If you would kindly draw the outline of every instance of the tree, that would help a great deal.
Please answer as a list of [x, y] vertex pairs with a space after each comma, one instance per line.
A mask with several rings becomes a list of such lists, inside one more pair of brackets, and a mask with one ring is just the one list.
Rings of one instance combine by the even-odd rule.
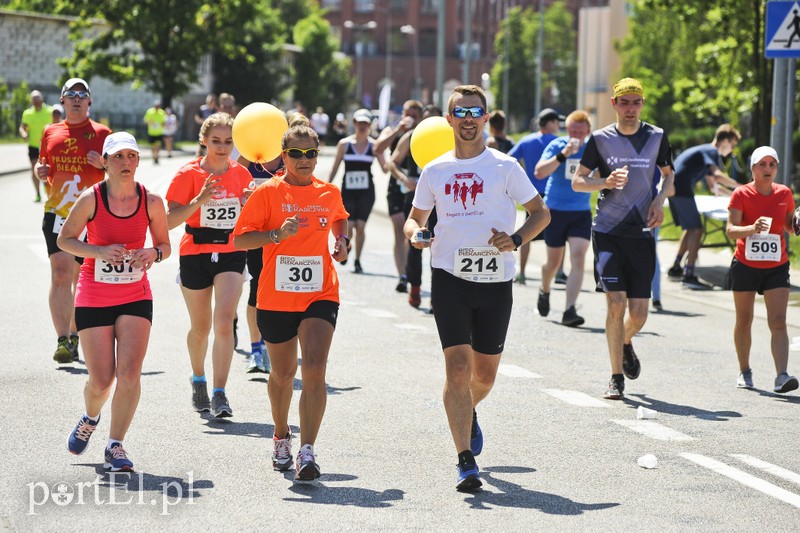
[[[515, 7], [509, 10], [495, 39], [494, 50], [499, 59], [492, 69], [491, 78], [491, 87], [496, 97], [497, 107], [502, 108], [510, 115], [527, 120], [537, 112], [533, 96], [536, 83], [536, 64], [540, 18], [538, 11], [530, 8]], [[542, 60], [542, 94], [545, 105], [567, 110], [575, 109], [577, 94], [577, 69], [576, 36], [573, 27], [573, 18], [562, 0], [558, 0], [545, 9]], [[509, 102], [503, 102], [505, 68], [508, 68]], [[508, 54], [505, 46], [508, 33]]]
[[[692, 128], [729, 122], [741, 128], [747, 127], [760, 144], [768, 143], [771, 99], [771, 64], [763, 56], [764, 9], [762, 0], [638, 0], [634, 5], [629, 34], [620, 44], [623, 74], [641, 78], [647, 89], [647, 104], [642, 118], [662, 125], [669, 130]], [[665, 21], [669, 21], [669, 37], [665, 37]]]
[[331, 37], [330, 24], [317, 11], [295, 24], [293, 32], [293, 41], [303, 49], [295, 58], [295, 83], [294, 90], [295, 98], [308, 106], [321, 106], [331, 109], [345, 109], [347, 101], [347, 95], [351, 92], [353, 81], [350, 77], [350, 60], [346, 58], [340, 59], [334, 55], [338, 48], [338, 43]]

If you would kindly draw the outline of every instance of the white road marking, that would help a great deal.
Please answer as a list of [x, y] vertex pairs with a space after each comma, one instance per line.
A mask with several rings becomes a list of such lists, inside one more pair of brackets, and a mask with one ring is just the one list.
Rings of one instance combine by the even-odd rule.
[[742, 484], [794, 506], [800, 508], [800, 496], [752, 475], [711, 458], [698, 454], [690, 453], [686, 452], [679, 455], [697, 464], [736, 481]]
[[399, 318], [396, 314], [382, 309], [370, 308], [366, 308], [364, 309], [360, 309], [361, 312], [370, 316], [381, 318]]
[[730, 454], [730, 456], [740, 460], [749, 465], [762, 470], [777, 477], [791, 482], [800, 485], [800, 474], [791, 471], [751, 456], [744, 454]]
[[49, 258], [47, 252], [47, 248], [46, 243], [42, 242], [38, 244], [27, 244], [27, 247], [31, 250], [33, 254], [43, 262], [48, 265], [50, 265]]
[[607, 408], [612, 407], [606, 402], [604, 402], [587, 394], [577, 391], [553, 389], [543, 389], [543, 392], [572, 405], [584, 407], [596, 407]]
[[498, 369], [498, 373], [511, 377], [534, 378], [542, 378], [542, 376], [515, 365], [504, 364], [500, 364]]
[[668, 427], [650, 420], [612, 420], [613, 422], [649, 437], [657, 440], [674, 441], [682, 441], [695, 440], [694, 438]]
[[431, 331], [427, 327], [419, 325], [406, 323], [399, 323], [393, 325], [400, 329], [406, 330], [419, 331]]

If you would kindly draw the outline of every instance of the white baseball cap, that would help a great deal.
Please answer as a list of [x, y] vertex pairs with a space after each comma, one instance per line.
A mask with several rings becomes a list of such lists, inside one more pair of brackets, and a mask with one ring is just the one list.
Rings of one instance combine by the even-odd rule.
[[373, 119], [372, 114], [366, 109], [361, 108], [355, 111], [353, 115], [353, 120], [356, 122], [364, 122], [371, 123]]
[[104, 142], [103, 149], [103, 155], [112, 155], [124, 149], [129, 149], [139, 153], [140, 151], [135, 138], [130, 133], [124, 132], [117, 132], [107, 136]]
[[62, 98], [65, 92], [72, 89], [75, 85], [82, 84], [85, 88], [86, 92], [88, 92], [91, 96], [91, 91], [88, 83], [84, 79], [80, 78], [71, 78], [65, 82], [62, 88], [61, 94]]
[[765, 157], [769, 156], [775, 159], [776, 163], [780, 163], [776, 150], [769, 146], [761, 146], [753, 151], [751, 156], [750, 167], [751, 169], [759, 162]]

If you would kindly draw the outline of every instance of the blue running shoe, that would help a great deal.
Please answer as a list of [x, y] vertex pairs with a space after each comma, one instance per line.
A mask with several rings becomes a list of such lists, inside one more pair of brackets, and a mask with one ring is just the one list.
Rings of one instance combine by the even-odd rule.
[[477, 464], [473, 463], [461, 466], [461, 464], [457, 465], [458, 473], [458, 481], [456, 487], [457, 491], [462, 492], [475, 492], [483, 485], [479, 477], [479, 470]]
[[478, 456], [481, 452], [483, 447], [483, 436], [482, 431], [477, 420], [477, 415], [474, 409], [473, 412], [473, 417], [471, 429], [471, 438], [470, 445], [471, 451], [474, 456]]
[[133, 472], [134, 470], [132, 461], [128, 459], [127, 454], [121, 443], [114, 443], [111, 448], [106, 448], [105, 453], [105, 459], [104, 468], [109, 471], [114, 472]]
[[69, 452], [75, 455], [79, 455], [83, 454], [87, 447], [89, 439], [99, 423], [99, 416], [97, 422], [94, 422], [83, 415], [74, 429], [68, 439], [68, 448]]

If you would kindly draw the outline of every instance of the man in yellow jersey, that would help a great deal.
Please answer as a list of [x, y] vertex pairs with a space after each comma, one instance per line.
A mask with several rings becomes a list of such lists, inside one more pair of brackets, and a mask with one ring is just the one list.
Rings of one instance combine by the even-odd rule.
[[41, 202], [40, 182], [33, 170], [39, 156], [41, 138], [45, 128], [51, 121], [51, 108], [44, 104], [43, 94], [37, 90], [33, 90], [30, 95], [31, 106], [23, 111], [19, 131], [20, 136], [28, 142], [28, 154], [32, 172], [32, 179], [35, 192], [35, 202]]

